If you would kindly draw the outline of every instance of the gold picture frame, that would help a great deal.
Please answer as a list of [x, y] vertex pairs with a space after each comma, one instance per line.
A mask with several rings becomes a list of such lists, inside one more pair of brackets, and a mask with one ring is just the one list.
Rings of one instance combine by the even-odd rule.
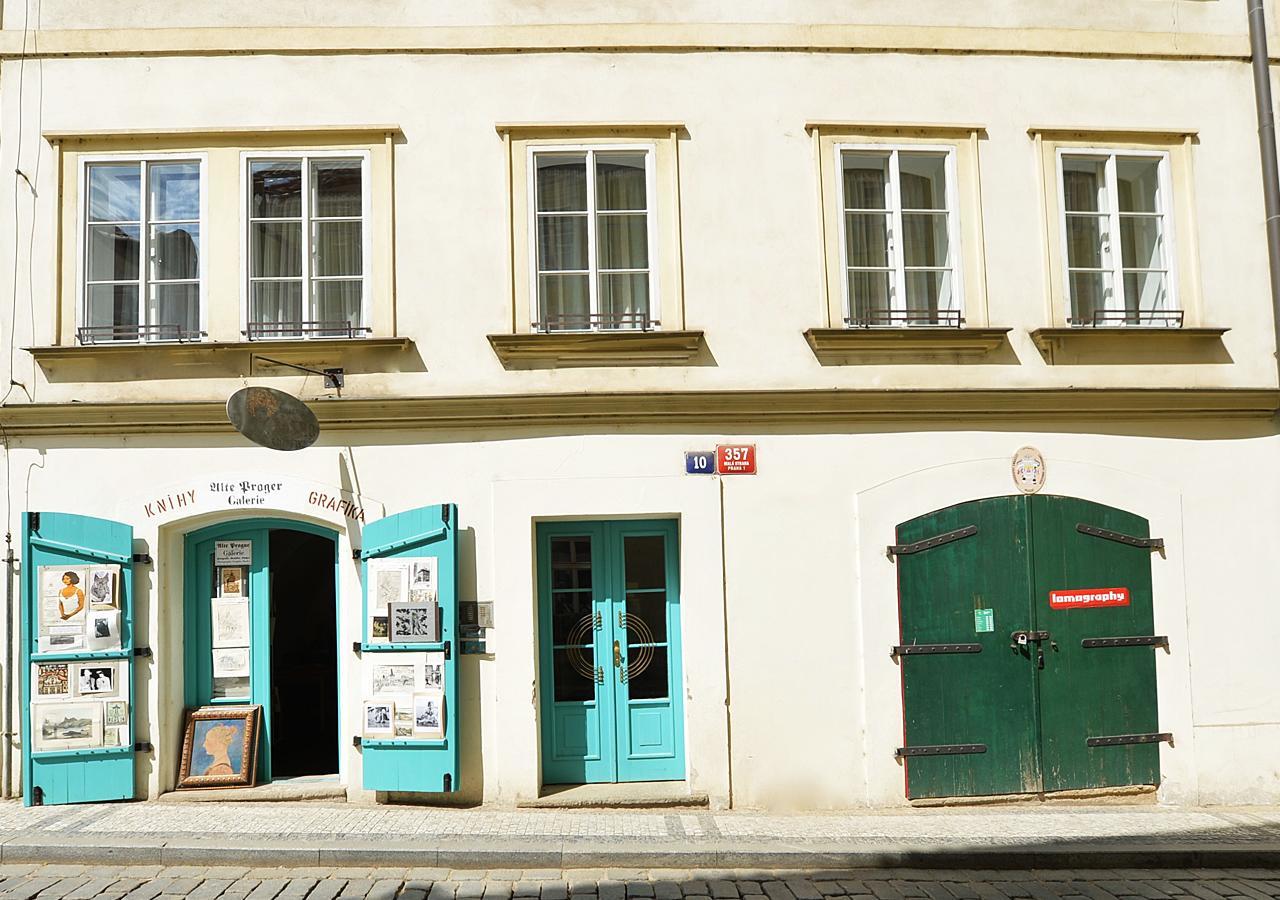
[[237, 787], [251, 787], [256, 785], [257, 769], [258, 730], [262, 706], [211, 706], [187, 711], [183, 735], [183, 746], [178, 777], [177, 789]]

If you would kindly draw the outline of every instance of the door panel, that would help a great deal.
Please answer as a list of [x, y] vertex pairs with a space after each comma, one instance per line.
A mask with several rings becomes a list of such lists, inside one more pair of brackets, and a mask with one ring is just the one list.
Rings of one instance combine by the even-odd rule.
[[[897, 558], [899, 583], [901, 644], [980, 644], [982, 652], [901, 656], [906, 747], [959, 744], [986, 744], [986, 753], [906, 758], [908, 797], [976, 796], [1040, 791], [1034, 682], [1022, 653], [1010, 648], [1010, 632], [1031, 629], [1027, 556], [1028, 539], [1025, 497], [1001, 497], [970, 502], [931, 513], [898, 526], [897, 543], [909, 544], [969, 526], [979, 528], [974, 535]], [[992, 609], [994, 631], [978, 631], [975, 610]]]
[[[1039, 495], [1032, 498], [1034, 599], [1039, 629], [1049, 631], [1056, 647], [1045, 644], [1045, 668], [1039, 673], [1045, 790], [1057, 790], [1159, 783], [1159, 751], [1157, 743], [1088, 748], [1087, 738], [1158, 732], [1155, 651], [1149, 646], [1082, 648], [1081, 641], [1088, 638], [1153, 635], [1154, 631], [1150, 550], [1078, 532], [1077, 525], [1090, 525], [1136, 537], [1149, 537], [1148, 521], [1131, 513], [1074, 498]], [[1129, 596], [1128, 605], [1051, 608], [1050, 591], [1125, 588]]]

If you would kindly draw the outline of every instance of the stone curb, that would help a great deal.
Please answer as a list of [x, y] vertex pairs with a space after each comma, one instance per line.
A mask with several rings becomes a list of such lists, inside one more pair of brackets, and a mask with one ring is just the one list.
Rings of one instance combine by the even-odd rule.
[[78, 842], [48, 843], [16, 838], [0, 844], [0, 863], [62, 863], [122, 865], [211, 865], [252, 864], [260, 867], [341, 866], [399, 866], [463, 869], [543, 869], [616, 868], [850, 870], [873, 868], [976, 869], [1188, 868], [1280, 867], [1280, 844], [1118, 845], [1077, 844], [983, 847], [889, 845], [878, 849], [854, 846], [740, 845], [689, 847], [572, 844], [538, 847], [490, 847], [461, 845], [415, 846], [401, 840], [378, 844], [302, 844], [275, 842], [188, 844], [140, 841], [123, 844]]

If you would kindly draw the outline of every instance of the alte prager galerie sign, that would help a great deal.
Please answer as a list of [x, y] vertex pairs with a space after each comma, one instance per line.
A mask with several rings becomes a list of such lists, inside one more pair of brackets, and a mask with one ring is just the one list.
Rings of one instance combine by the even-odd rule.
[[276, 476], [270, 479], [229, 476], [217, 476], [191, 482], [122, 505], [121, 510], [127, 521], [145, 521], [158, 524], [199, 514], [230, 509], [259, 509], [302, 513], [344, 523], [361, 524], [384, 516], [383, 504], [332, 486], [286, 476]]

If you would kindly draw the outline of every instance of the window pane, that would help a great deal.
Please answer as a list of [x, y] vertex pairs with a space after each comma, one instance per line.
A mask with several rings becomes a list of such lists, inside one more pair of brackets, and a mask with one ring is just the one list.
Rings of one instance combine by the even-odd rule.
[[[157, 325], [174, 326], [184, 331], [195, 332], [199, 331], [199, 286], [195, 284], [173, 284], [152, 286], [152, 296], [147, 303], [147, 325]], [[166, 329], [157, 336], [163, 339], [173, 339], [179, 337], [175, 331]]]
[[362, 274], [362, 223], [358, 221], [318, 222], [314, 224], [313, 274], [317, 276], [357, 276]]
[[666, 587], [665, 559], [665, 541], [663, 535], [646, 535], [624, 537], [624, 565], [626, 586], [628, 590]]
[[587, 211], [587, 203], [585, 155], [569, 155], [542, 154], [536, 157], [536, 207], [538, 211]]
[[603, 327], [639, 327], [647, 323], [649, 318], [649, 278], [647, 273], [607, 274], [600, 276], [599, 308]]
[[[281, 282], [256, 282], [251, 285], [250, 321], [260, 323], [291, 323], [303, 320], [302, 285], [300, 281], [283, 281]], [[298, 329], [290, 328], [280, 331], [273, 330], [266, 332], [267, 336], [295, 336], [301, 333]]]
[[1107, 228], [1108, 219], [1104, 217], [1071, 215], [1066, 217], [1068, 267], [1099, 268], [1104, 267], [1103, 256], [1103, 242], [1108, 237]]
[[887, 156], [873, 156], [845, 152], [842, 156], [844, 204], [846, 209], [887, 209], [888, 160]]
[[648, 267], [647, 238], [647, 218], [646, 214], [628, 215], [599, 215], [598, 248], [599, 269], [635, 269]]
[[556, 702], [595, 700], [594, 653], [591, 647], [572, 650], [553, 650], [554, 684], [554, 698]]
[[[907, 309], [914, 313], [908, 321], [918, 324], [938, 324], [938, 319], [936, 313], [940, 310], [949, 310], [954, 308], [952, 304], [952, 272], [947, 271], [917, 271], [907, 272], [905, 276]], [[929, 315], [918, 315], [925, 312]]]
[[196, 224], [155, 226], [151, 229], [152, 251], [152, 264], [151, 277], [156, 280], [194, 279], [199, 277], [200, 226]]
[[285, 218], [301, 216], [301, 196], [302, 186], [301, 161], [259, 161], [250, 163], [252, 200], [251, 207], [251, 216], [257, 218]]
[[582, 329], [589, 326], [589, 274], [539, 275], [539, 294], [542, 322], [547, 324], [554, 330], [559, 328]]
[[667, 648], [652, 648], [648, 650], [637, 649], [630, 652], [628, 661], [629, 673], [629, 696], [631, 700], [664, 698], [668, 696]]
[[256, 277], [296, 277], [302, 274], [302, 222], [284, 222], [280, 223], [251, 223], [250, 228], [250, 275]]
[[630, 594], [627, 598], [628, 625], [627, 632], [628, 645], [651, 643], [665, 643], [667, 639], [667, 600], [665, 592], [653, 593]]
[[[361, 320], [362, 283], [358, 281], [327, 281], [315, 283], [315, 320], [333, 323], [345, 323], [358, 326]], [[347, 335], [348, 329], [321, 330], [320, 334]]]
[[1159, 160], [1154, 158], [1128, 157], [1118, 157], [1116, 163], [1117, 193], [1120, 212], [1160, 212], [1159, 199]]
[[945, 210], [947, 206], [945, 173], [946, 155], [937, 154], [899, 153], [899, 162], [901, 202], [903, 209], [930, 209]]
[[538, 234], [538, 268], [542, 271], [583, 270], [588, 269], [588, 218], [584, 216], [543, 216], [537, 218]]
[[903, 248], [905, 265], [909, 267], [945, 267], [950, 265], [950, 252], [948, 236], [948, 214], [907, 213], [902, 215], [903, 227]]
[[609, 154], [596, 155], [596, 205], [598, 210], [646, 210], [646, 178], [644, 154]]
[[884, 267], [888, 265], [888, 218], [885, 214], [869, 213], [846, 213], [846, 265], [852, 267]]
[[[1169, 308], [1166, 286], [1167, 280], [1165, 272], [1152, 272], [1148, 273], [1124, 273], [1125, 302], [1127, 309], [1144, 311], [1165, 310]], [[1141, 324], [1165, 324], [1162, 322], [1154, 322], [1142, 319]]]
[[1085, 157], [1062, 157], [1065, 207], [1067, 211], [1106, 212], [1108, 208], [1105, 192], [1105, 160], [1101, 158]]
[[[115, 336], [116, 339], [133, 340], [137, 338], [136, 329], [138, 325], [138, 289], [136, 285], [90, 285], [87, 289], [87, 326], [118, 326], [125, 332]], [[98, 340], [105, 339], [99, 335]]]
[[1120, 226], [1123, 266], [1129, 268], [1161, 268], [1165, 265], [1160, 230], [1161, 221], [1159, 217], [1137, 216], [1121, 216]]
[[173, 164], [151, 164], [149, 171], [151, 198], [151, 220], [158, 221], [198, 220], [200, 211], [200, 184], [198, 163], [177, 163]]
[[140, 247], [140, 228], [136, 226], [100, 225], [89, 227], [88, 281], [116, 281], [137, 280], [139, 273]]
[[311, 164], [313, 195], [311, 216], [316, 217], [355, 217], [362, 215], [362, 188], [361, 184], [362, 168], [360, 160], [313, 160]]
[[[1071, 298], [1072, 317], [1077, 323], [1094, 324], [1094, 313], [1109, 308], [1112, 297], [1111, 283], [1112, 277], [1110, 273], [1083, 273], [1075, 272], [1069, 274]], [[1105, 319], [1099, 319], [1097, 324], [1105, 324]]]
[[583, 591], [555, 591], [552, 597], [552, 640], [555, 645], [590, 645], [595, 639], [591, 590]]
[[851, 318], [855, 320], [882, 319], [889, 306], [889, 274], [885, 272], [855, 272], [848, 272], [848, 281]]
[[140, 168], [137, 163], [122, 164], [95, 164], [89, 167], [89, 221], [111, 221], [134, 222], [140, 221], [140, 187], [141, 183]]

